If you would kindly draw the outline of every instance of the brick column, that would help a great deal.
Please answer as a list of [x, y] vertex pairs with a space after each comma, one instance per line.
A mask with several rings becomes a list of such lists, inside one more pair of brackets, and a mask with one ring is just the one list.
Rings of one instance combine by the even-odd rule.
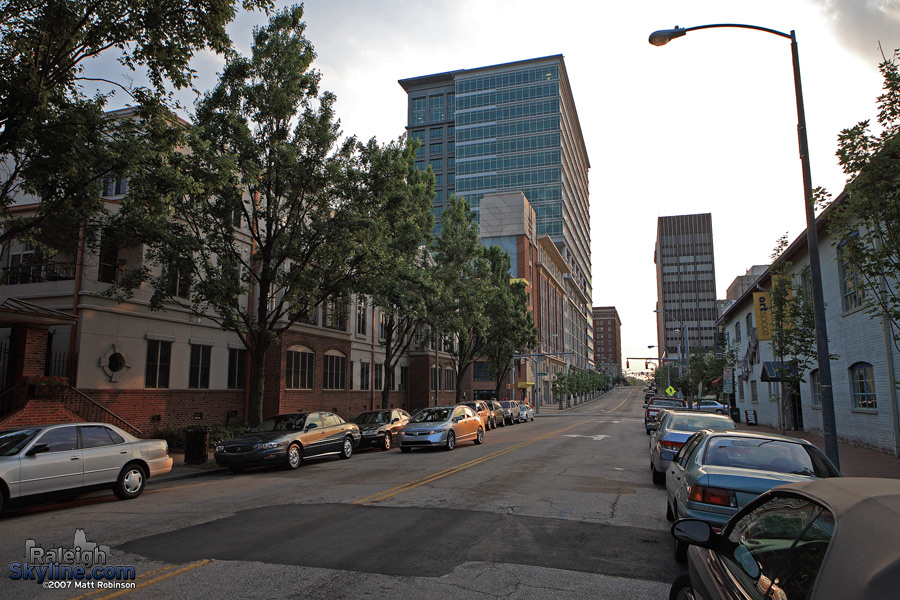
[[15, 385], [32, 376], [44, 375], [47, 346], [49, 335], [48, 329], [34, 326], [13, 326], [11, 334], [10, 352], [14, 354], [15, 366], [15, 372], [13, 376], [13, 384]]

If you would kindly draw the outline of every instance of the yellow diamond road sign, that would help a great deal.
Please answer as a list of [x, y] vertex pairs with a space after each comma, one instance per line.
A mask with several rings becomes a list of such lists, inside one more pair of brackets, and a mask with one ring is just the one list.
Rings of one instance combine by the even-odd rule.
[[669, 396], [673, 396], [676, 392], [676, 391], [672, 386], [668, 386], [665, 391]]

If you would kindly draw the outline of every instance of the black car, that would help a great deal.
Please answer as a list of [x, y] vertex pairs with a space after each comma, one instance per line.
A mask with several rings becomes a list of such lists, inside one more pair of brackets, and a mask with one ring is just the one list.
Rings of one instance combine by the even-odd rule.
[[346, 422], [339, 416], [330, 412], [310, 412], [278, 415], [265, 420], [247, 434], [218, 443], [214, 455], [217, 464], [238, 473], [248, 466], [271, 465], [281, 465], [288, 469], [296, 469], [304, 459], [314, 456], [338, 454], [341, 458], [348, 459], [362, 439], [357, 424]]
[[900, 481], [894, 479], [834, 477], [778, 486], [765, 493], [732, 517], [718, 534], [708, 522], [696, 519], [680, 519], [673, 524], [672, 533], [679, 542], [690, 544], [688, 559], [689, 574], [678, 578], [669, 593], [672, 600], [755, 598], [770, 600], [816, 599], [865, 600], [897, 597], [900, 587]]
[[405, 410], [399, 409], [367, 411], [356, 416], [353, 421], [359, 428], [361, 436], [360, 447], [376, 446], [388, 451], [393, 446], [398, 430], [409, 421], [410, 415]]

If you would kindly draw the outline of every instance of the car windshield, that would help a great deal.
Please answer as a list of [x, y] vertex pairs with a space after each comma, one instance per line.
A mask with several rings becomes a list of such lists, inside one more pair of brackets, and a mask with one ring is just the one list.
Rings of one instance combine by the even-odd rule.
[[659, 407], [682, 407], [683, 405], [682, 401], [678, 400], [662, 399], [654, 399], [651, 403], [652, 406]]
[[673, 416], [668, 426], [668, 429], [690, 432], [698, 431], [702, 429], [722, 429], [731, 430], [736, 429], [734, 422], [730, 419], [726, 417], [716, 417], [708, 415], [678, 415]]
[[703, 462], [705, 465], [724, 466], [810, 476], [828, 477], [829, 473], [823, 471], [823, 465], [815, 464], [811, 455], [802, 444], [773, 439], [715, 437], [708, 444]]
[[373, 412], [369, 412], [363, 413], [354, 418], [353, 422], [360, 425], [365, 424], [373, 424], [388, 423], [390, 420], [390, 411], [375, 411]]
[[501, 401], [500, 403], [502, 407], [506, 408], [510, 408], [512, 406], [512, 402], [508, 401]]
[[290, 431], [294, 429], [296, 424], [296, 428], [302, 428], [305, 416], [291, 415], [279, 415], [265, 420], [252, 430], [255, 432]]
[[33, 439], [38, 432], [42, 431], [39, 429], [19, 429], [0, 432], [0, 456], [13, 456], [19, 453], [25, 445]]
[[410, 421], [418, 423], [421, 422], [443, 422], [449, 420], [451, 413], [451, 409], [444, 407], [439, 407], [437, 408], [433, 408], [425, 409], [417, 413]]

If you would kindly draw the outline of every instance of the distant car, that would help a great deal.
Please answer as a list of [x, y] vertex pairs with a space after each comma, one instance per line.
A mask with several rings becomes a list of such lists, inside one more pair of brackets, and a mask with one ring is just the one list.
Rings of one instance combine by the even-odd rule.
[[530, 405], [526, 403], [519, 404], [520, 412], [520, 420], [523, 422], [534, 421], [535, 413], [534, 409]]
[[482, 421], [468, 406], [455, 405], [457, 406], [432, 407], [419, 410], [400, 431], [398, 435], [399, 447], [402, 452], [410, 452], [413, 448], [432, 447], [442, 447], [449, 451], [454, 449], [458, 442], [472, 441], [477, 445], [482, 443], [484, 438], [484, 429]]
[[404, 409], [389, 409], [364, 412], [354, 417], [352, 421], [359, 427], [361, 437], [360, 448], [375, 446], [387, 451], [393, 447], [399, 429], [408, 422], [411, 417]]
[[218, 443], [214, 455], [216, 463], [237, 473], [250, 466], [279, 465], [287, 469], [297, 469], [303, 460], [311, 457], [337, 454], [344, 459], [350, 458], [361, 440], [360, 428], [354, 423], [347, 423], [335, 413], [323, 412], [294, 413], [278, 415], [265, 420], [247, 434]]
[[[671, 459], [666, 475], [667, 510], [666, 517], [671, 520], [687, 517], [701, 519], [719, 529], [726, 521], [760, 494], [780, 484], [804, 481], [816, 478], [840, 477], [840, 473], [819, 449], [805, 440], [774, 434], [761, 434], [742, 431], [703, 430], [692, 434], [674, 457], [669, 454], [662, 457]], [[675, 555], [677, 560], [684, 560], [687, 545], [676, 541]]]
[[645, 410], [645, 428], [647, 435], [650, 435], [656, 424], [656, 418], [659, 410], [665, 408], [686, 408], [686, 401], [682, 399], [658, 397], [653, 397], [646, 402], [643, 406]]
[[467, 406], [473, 410], [482, 420], [485, 431], [495, 428], [496, 424], [493, 420], [493, 412], [488, 407], [487, 403], [482, 400], [475, 400], [471, 401], [466, 401], [459, 404]]
[[60, 493], [69, 496], [99, 489], [112, 489], [118, 498], [124, 500], [135, 498], [142, 493], [148, 478], [168, 473], [172, 468], [173, 460], [168, 454], [167, 441], [158, 439], [140, 439], [110, 424], [85, 422], [30, 426], [0, 431], [0, 511], [10, 501]]
[[678, 577], [668, 597], [678, 600], [701, 598], [708, 600], [743, 598], [841, 600], [865, 600], [897, 597], [900, 579], [900, 481], [893, 479], [865, 478], [832, 478], [778, 486], [750, 503], [727, 523], [720, 534], [702, 520], [681, 519], [672, 526], [673, 535], [682, 543], [692, 545], [687, 554], [689, 574]]
[[487, 405], [492, 414], [492, 420], [494, 428], [499, 427], [505, 427], [505, 416], [504, 409], [498, 400], [485, 400]]
[[724, 415], [728, 413], [729, 407], [714, 400], [701, 400], [694, 403], [693, 407], [697, 410], [704, 412], [710, 412]]
[[652, 471], [652, 482], [658, 484], [665, 483], [666, 473], [670, 460], [666, 460], [662, 455], [667, 451], [673, 454], [678, 452], [692, 433], [704, 429], [735, 430], [736, 426], [731, 418], [723, 415], [698, 413], [692, 410], [674, 409], [664, 409], [659, 411], [656, 426], [651, 436], [650, 447], [650, 467]]
[[514, 401], [499, 401], [504, 411], [504, 420], [506, 423], [513, 424], [518, 422], [520, 417], [520, 410], [518, 402], [513, 400]]

